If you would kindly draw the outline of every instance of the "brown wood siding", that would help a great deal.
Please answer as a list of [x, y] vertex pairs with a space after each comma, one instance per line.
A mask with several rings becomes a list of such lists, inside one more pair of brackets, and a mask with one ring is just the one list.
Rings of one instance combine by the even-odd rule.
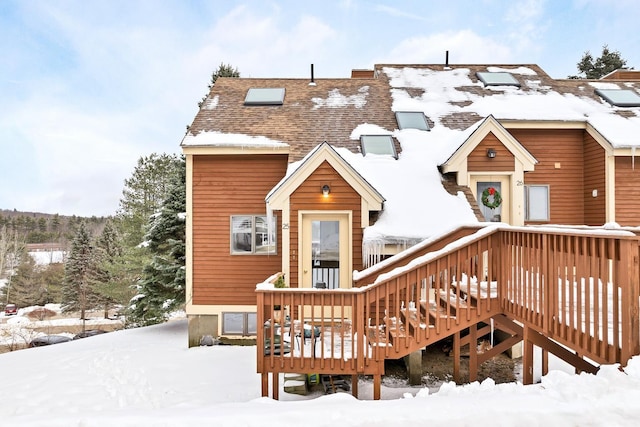
[[622, 226], [636, 226], [640, 225], [640, 162], [637, 157], [633, 166], [632, 157], [615, 157], [615, 221]]
[[[498, 139], [494, 134], [490, 132], [484, 138], [469, 155], [467, 161], [468, 163], [467, 168], [469, 172], [506, 171], [513, 171], [515, 167], [515, 160], [514, 156]], [[487, 157], [487, 151], [490, 147], [496, 151], [496, 158], [491, 158]]]
[[[597, 143], [594, 138], [585, 131], [584, 134], [584, 214], [585, 224], [594, 226], [603, 225], [606, 221], [606, 191], [605, 168], [605, 149]], [[593, 190], [597, 190], [597, 197], [593, 198]]]
[[[510, 133], [538, 160], [534, 171], [525, 173], [525, 184], [534, 184], [549, 185], [550, 203], [550, 223], [561, 224], [584, 224], [584, 187], [583, 164], [584, 160], [583, 149], [583, 130], [577, 129], [510, 129]], [[539, 222], [525, 222], [530, 225]], [[561, 167], [556, 169], [556, 163]]]
[[255, 285], [281, 269], [281, 217], [277, 218], [277, 255], [230, 255], [230, 216], [235, 215], [262, 215], [266, 213], [265, 196], [285, 174], [287, 166], [287, 155], [254, 155], [203, 156], [193, 155], [193, 210], [192, 214], [193, 234], [193, 304], [202, 305], [252, 305], [256, 304]]
[[[352, 211], [352, 241], [353, 263], [352, 269], [362, 270], [362, 238], [363, 232], [361, 222], [361, 197], [337, 172], [330, 164], [325, 161], [294, 191], [290, 197], [290, 245], [291, 250], [290, 263], [290, 287], [298, 287], [298, 231], [299, 227], [298, 220], [298, 211], [303, 210], [348, 210]], [[321, 193], [321, 187], [327, 183], [331, 188], [330, 196], [325, 199]]]

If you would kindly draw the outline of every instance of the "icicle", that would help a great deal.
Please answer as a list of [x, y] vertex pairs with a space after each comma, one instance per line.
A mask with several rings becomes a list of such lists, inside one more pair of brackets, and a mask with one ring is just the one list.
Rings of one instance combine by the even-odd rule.
[[636, 146], [632, 146], [631, 148], [632, 164], [632, 170], [636, 169], [635, 168], [634, 166], [635, 164], [635, 158]]
[[492, 318], [490, 319], [491, 329], [491, 348], [495, 347], [494, 346], [494, 319]]
[[268, 243], [269, 247], [271, 247], [275, 244], [273, 236], [274, 237], [276, 233], [275, 230], [275, 225], [273, 219], [273, 211], [268, 203], [266, 205], [267, 219], [267, 223]]

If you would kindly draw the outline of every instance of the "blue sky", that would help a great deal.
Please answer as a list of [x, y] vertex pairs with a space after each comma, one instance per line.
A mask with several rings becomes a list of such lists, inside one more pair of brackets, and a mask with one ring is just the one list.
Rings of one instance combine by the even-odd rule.
[[636, 0], [555, 0], [395, 1], [391, 2], [355, 0], [313, 2], [299, 1], [159, 1], [112, 0], [106, 1], [0, 0], [0, 208], [84, 216], [115, 214], [125, 179], [129, 177], [139, 157], [155, 152], [177, 153], [184, 132], [196, 113], [198, 103], [207, 90], [211, 73], [222, 62], [236, 66], [244, 77], [306, 77], [313, 62], [316, 77], [348, 77], [352, 68], [370, 68], [377, 63], [442, 63], [448, 49], [451, 63], [538, 64], [556, 79], [577, 73], [576, 64], [587, 50], [598, 57], [604, 44], [621, 52], [629, 67], [640, 68], [640, 6]]

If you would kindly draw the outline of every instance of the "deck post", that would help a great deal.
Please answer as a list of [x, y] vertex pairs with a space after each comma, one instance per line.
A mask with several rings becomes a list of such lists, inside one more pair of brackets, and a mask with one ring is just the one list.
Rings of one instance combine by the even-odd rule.
[[531, 328], [525, 325], [523, 329], [523, 347], [524, 345], [523, 354], [523, 374], [523, 384], [526, 385], [533, 384], [533, 343], [530, 336], [531, 332]]
[[459, 331], [454, 334], [453, 351], [453, 377], [456, 384], [461, 384], [460, 367], [460, 358], [461, 348], [460, 350], [461, 342], [461, 335]]
[[274, 400], [279, 400], [279, 374], [278, 372], [274, 372], [273, 374], [272, 372], [272, 395]]
[[356, 398], [357, 400], [358, 396], [358, 376], [357, 374], [353, 374], [352, 376], [351, 374], [351, 380], [352, 396]]
[[622, 333], [620, 360], [621, 366], [626, 366], [630, 358], [635, 355], [640, 351], [639, 325], [639, 305], [638, 301], [639, 295], [639, 286], [640, 277], [638, 262], [639, 252], [637, 240], [622, 240], [620, 243], [620, 271], [618, 272], [620, 280], [620, 286], [622, 289], [622, 322], [621, 329]]
[[262, 397], [268, 397], [269, 395], [268, 384], [269, 386], [269, 374], [265, 372], [261, 372], [261, 387]]
[[543, 376], [548, 374], [549, 367], [548, 362], [549, 364], [548, 350], [544, 349], [542, 349], [542, 374]]
[[469, 327], [469, 383], [477, 381], [478, 375], [478, 364], [477, 341], [477, 324], [473, 324], [473, 325]]
[[375, 400], [380, 400], [381, 396], [381, 376], [380, 374], [376, 374], [372, 377], [374, 377], [373, 398]]

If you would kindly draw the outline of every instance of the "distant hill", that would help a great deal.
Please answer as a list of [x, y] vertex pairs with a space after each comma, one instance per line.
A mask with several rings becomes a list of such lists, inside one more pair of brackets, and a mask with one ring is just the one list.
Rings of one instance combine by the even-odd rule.
[[75, 215], [69, 216], [54, 214], [34, 212], [27, 212], [14, 210], [0, 209], [0, 229], [6, 226], [10, 230], [17, 230], [20, 234], [25, 236], [26, 243], [58, 243], [64, 246], [73, 239], [78, 225], [83, 221], [94, 236], [100, 234], [106, 222], [110, 217], [80, 217]]

